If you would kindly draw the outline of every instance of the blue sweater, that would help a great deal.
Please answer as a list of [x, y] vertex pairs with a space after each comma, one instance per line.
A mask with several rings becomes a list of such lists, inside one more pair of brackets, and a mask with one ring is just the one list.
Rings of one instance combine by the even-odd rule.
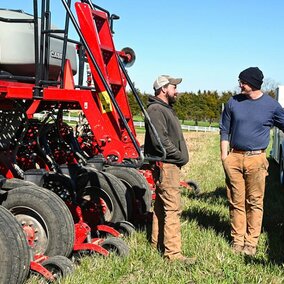
[[221, 141], [225, 140], [230, 142], [230, 147], [241, 150], [255, 150], [266, 149], [269, 143], [271, 127], [275, 126], [284, 131], [284, 110], [278, 102], [268, 95], [264, 94], [258, 99], [249, 99], [245, 94], [240, 94], [232, 97], [230, 99], [227, 103], [222, 114], [220, 122], [220, 129]]

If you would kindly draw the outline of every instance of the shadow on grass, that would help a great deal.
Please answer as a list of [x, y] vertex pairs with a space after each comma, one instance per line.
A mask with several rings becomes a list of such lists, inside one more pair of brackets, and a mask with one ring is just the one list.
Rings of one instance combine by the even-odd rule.
[[[269, 163], [269, 174], [266, 179], [266, 189], [264, 201], [264, 211], [262, 229], [267, 235], [267, 253], [270, 262], [277, 264], [284, 264], [284, 188], [279, 181], [279, 166], [275, 161], [268, 157]], [[229, 242], [231, 241], [230, 232], [230, 226], [229, 222], [221, 220], [220, 215], [211, 210], [210, 209], [210, 204], [214, 204], [218, 203], [226, 206], [227, 202], [226, 191], [225, 187], [218, 187], [215, 191], [207, 193], [202, 193], [197, 196], [191, 195], [190, 198], [198, 199], [208, 203], [208, 208], [205, 209], [195, 208], [190, 209], [182, 213], [183, 218], [187, 218], [190, 220], [196, 220], [199, 225], [207, 229], [212, 229], [216, 231], [216, 233], [221, 234]], [[255, 262], [261, 264], [264, 261], [257, 258], [253, 259], [248, 258], [247, 262]]]
[[279, 178], [279, 166], [273, 159], [269, 158], [269, 174], [266, 179], [266, 188], [264, 200], [263, 231], [267, 233], [267, 242], [269, 259], [273, 262], [277, 264], [283, 264], [284, 260], [284, 241], [283, 243], [284, 233], [283, 227], [284, 221], [284, 188], [280, 185]]
[[[284, 187], [280, 185], [279, 178], [279, 165], [272, 159], [268, 158], [269, 162], [269, 174], [266, 179], [266, 190], [264, 200], [264, 211], [262, 228], [263, 232], [267, 234], [267, 247], [268, 261], [269, 261], [277, 265], [283, 265], [284, 261]], [[210, 205], [216, 205], [216, 203], [222, 205], [227, 206], [226, 188], [222, 187], [218, 187], [214, 190], [216, 191], [200, 193], [199, 196], [189, 192], [188, 197], [193, 199], [200, 200], [209, 205], [206, 207], [199, 208], [199, 207], [190, 208], [182, 213], [182, 218], [196, 221], [200, 227], [207, 229], [211, 229], [226, 239], [229, 243], [231, 242], [230, 231], [230, 225], [228, 220], [223, 220], [219, 213], [210, 208]], [[251, 258], [247, 257], [246, 263], [256, 263], [262, 265], [266, 265], [267, 263], [262, 257]]]
[[[182, 212], [182, 218], [193, 220], [197, 221], [198, 225], [206, 229], [213, 229], [216, 233], [221, 235], [229, 242], [231, 241], [230, 234], [230, 223], [226, 220], [222, 220], [219, 212], [215, 212], [208, 207], [209, 208], [202, 208], [194, 207]], [[216, 204], [216, 199], [220, 204], [220, 200], [225, 205], [227, 204], [226, 191], [225, 187], [217, 187], [215, 191], [206, 193], [202, 193], [197, 196], [192, 197], [205, 202], [210, 204], [207, 205]]]
[[188, 197], [192, 199], [195, 199], [204, 201], [207, 203], [214, 204], [215, 206], [217, 202], [220, 206], [221, 205], [227, 206], [227, 202], [226, 189], [223, 187], [218, 187], [214, 190], [216, 191], [208, 192], [206, 192], [202, 193], [202, 192], [197, 195], [192, 192], [189, 192]]

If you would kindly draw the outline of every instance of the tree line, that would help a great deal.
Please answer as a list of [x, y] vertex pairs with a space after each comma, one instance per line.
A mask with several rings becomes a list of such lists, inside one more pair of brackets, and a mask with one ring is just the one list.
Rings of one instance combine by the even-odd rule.
[[[183, 122], [186, 120], [191, 120], [195, 122], [195, 125], [198, 125], [198, 121], [206, 121], [210, 125], [214, 122], [219, 122], [222, 111], [224, 105], [229, 99], [233, 95], [237, 94], [237, 91], [227, 91], [220, 93], [216, 91], [203, 91], [199, 90], [197, 93], [191, 92], [180, 92], [177, 99], [176, 103], [174, 104], [174, 108], [179, 119]], [[127, 93], [131, 110], [133, 115], [141, 115], [141, 110], [134, 97], [132, 91], [127, 92]], [[263, 91], [267, 93], [273, 97], [275, 97], [275, 91], [277, 84], [270, 80], [264, 82], [263, 87]], [[140, 98], [145, 108], [147, 107], [148, 98], [151, 94], [143, 93], [137, 90], [138, 95]]]
[[[174, 105], [174, 109], [179, 119], [183, 121], [187, 120], [191, 120], [195, 121], [195, 125], [198, 125], [198, 121], [208, 121], [210, 125], [211, 123], [219, 121], [222, 109], [222, 105], [228, 101], [228, 100], [234, 93], [229, 91], [227, 92], [223, 92], [220, 96], [217, 91], [198, 91], [198, 93], [188, 92], [179, 93], [176, 103]], [[128, 97], [131, 110], [133, 115], [141, 115], [141, 110], [136, 101], [132, 93], [133, 92], [128, 92]], [[141, 94], [138, 90], [138, 94], [145, 108], [147, 107], [148, 98], [150, 95], [145, 93]]]

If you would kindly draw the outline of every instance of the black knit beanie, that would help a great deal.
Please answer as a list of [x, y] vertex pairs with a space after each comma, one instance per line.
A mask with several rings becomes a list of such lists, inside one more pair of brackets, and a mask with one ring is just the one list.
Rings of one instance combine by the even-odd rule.
[[264, 76], [263, 75], [262, 71], [257, 67], [249, 67], [241, 72], [239, 75], [239, 79], [247, 83], [258, 90], [260, 90], [262, 85]]

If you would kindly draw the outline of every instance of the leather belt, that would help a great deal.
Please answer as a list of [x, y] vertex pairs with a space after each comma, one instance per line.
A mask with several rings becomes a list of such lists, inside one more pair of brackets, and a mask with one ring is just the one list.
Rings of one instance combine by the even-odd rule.
[[247, 156], [258, 155], [264, 153], [265, 153], [266, 150], [265, 149], [259, 150], [252, 150], [248, 151], [235, 149], [231, 149], [231, 152], [234, 153], [243, 154], [241, 155]]

